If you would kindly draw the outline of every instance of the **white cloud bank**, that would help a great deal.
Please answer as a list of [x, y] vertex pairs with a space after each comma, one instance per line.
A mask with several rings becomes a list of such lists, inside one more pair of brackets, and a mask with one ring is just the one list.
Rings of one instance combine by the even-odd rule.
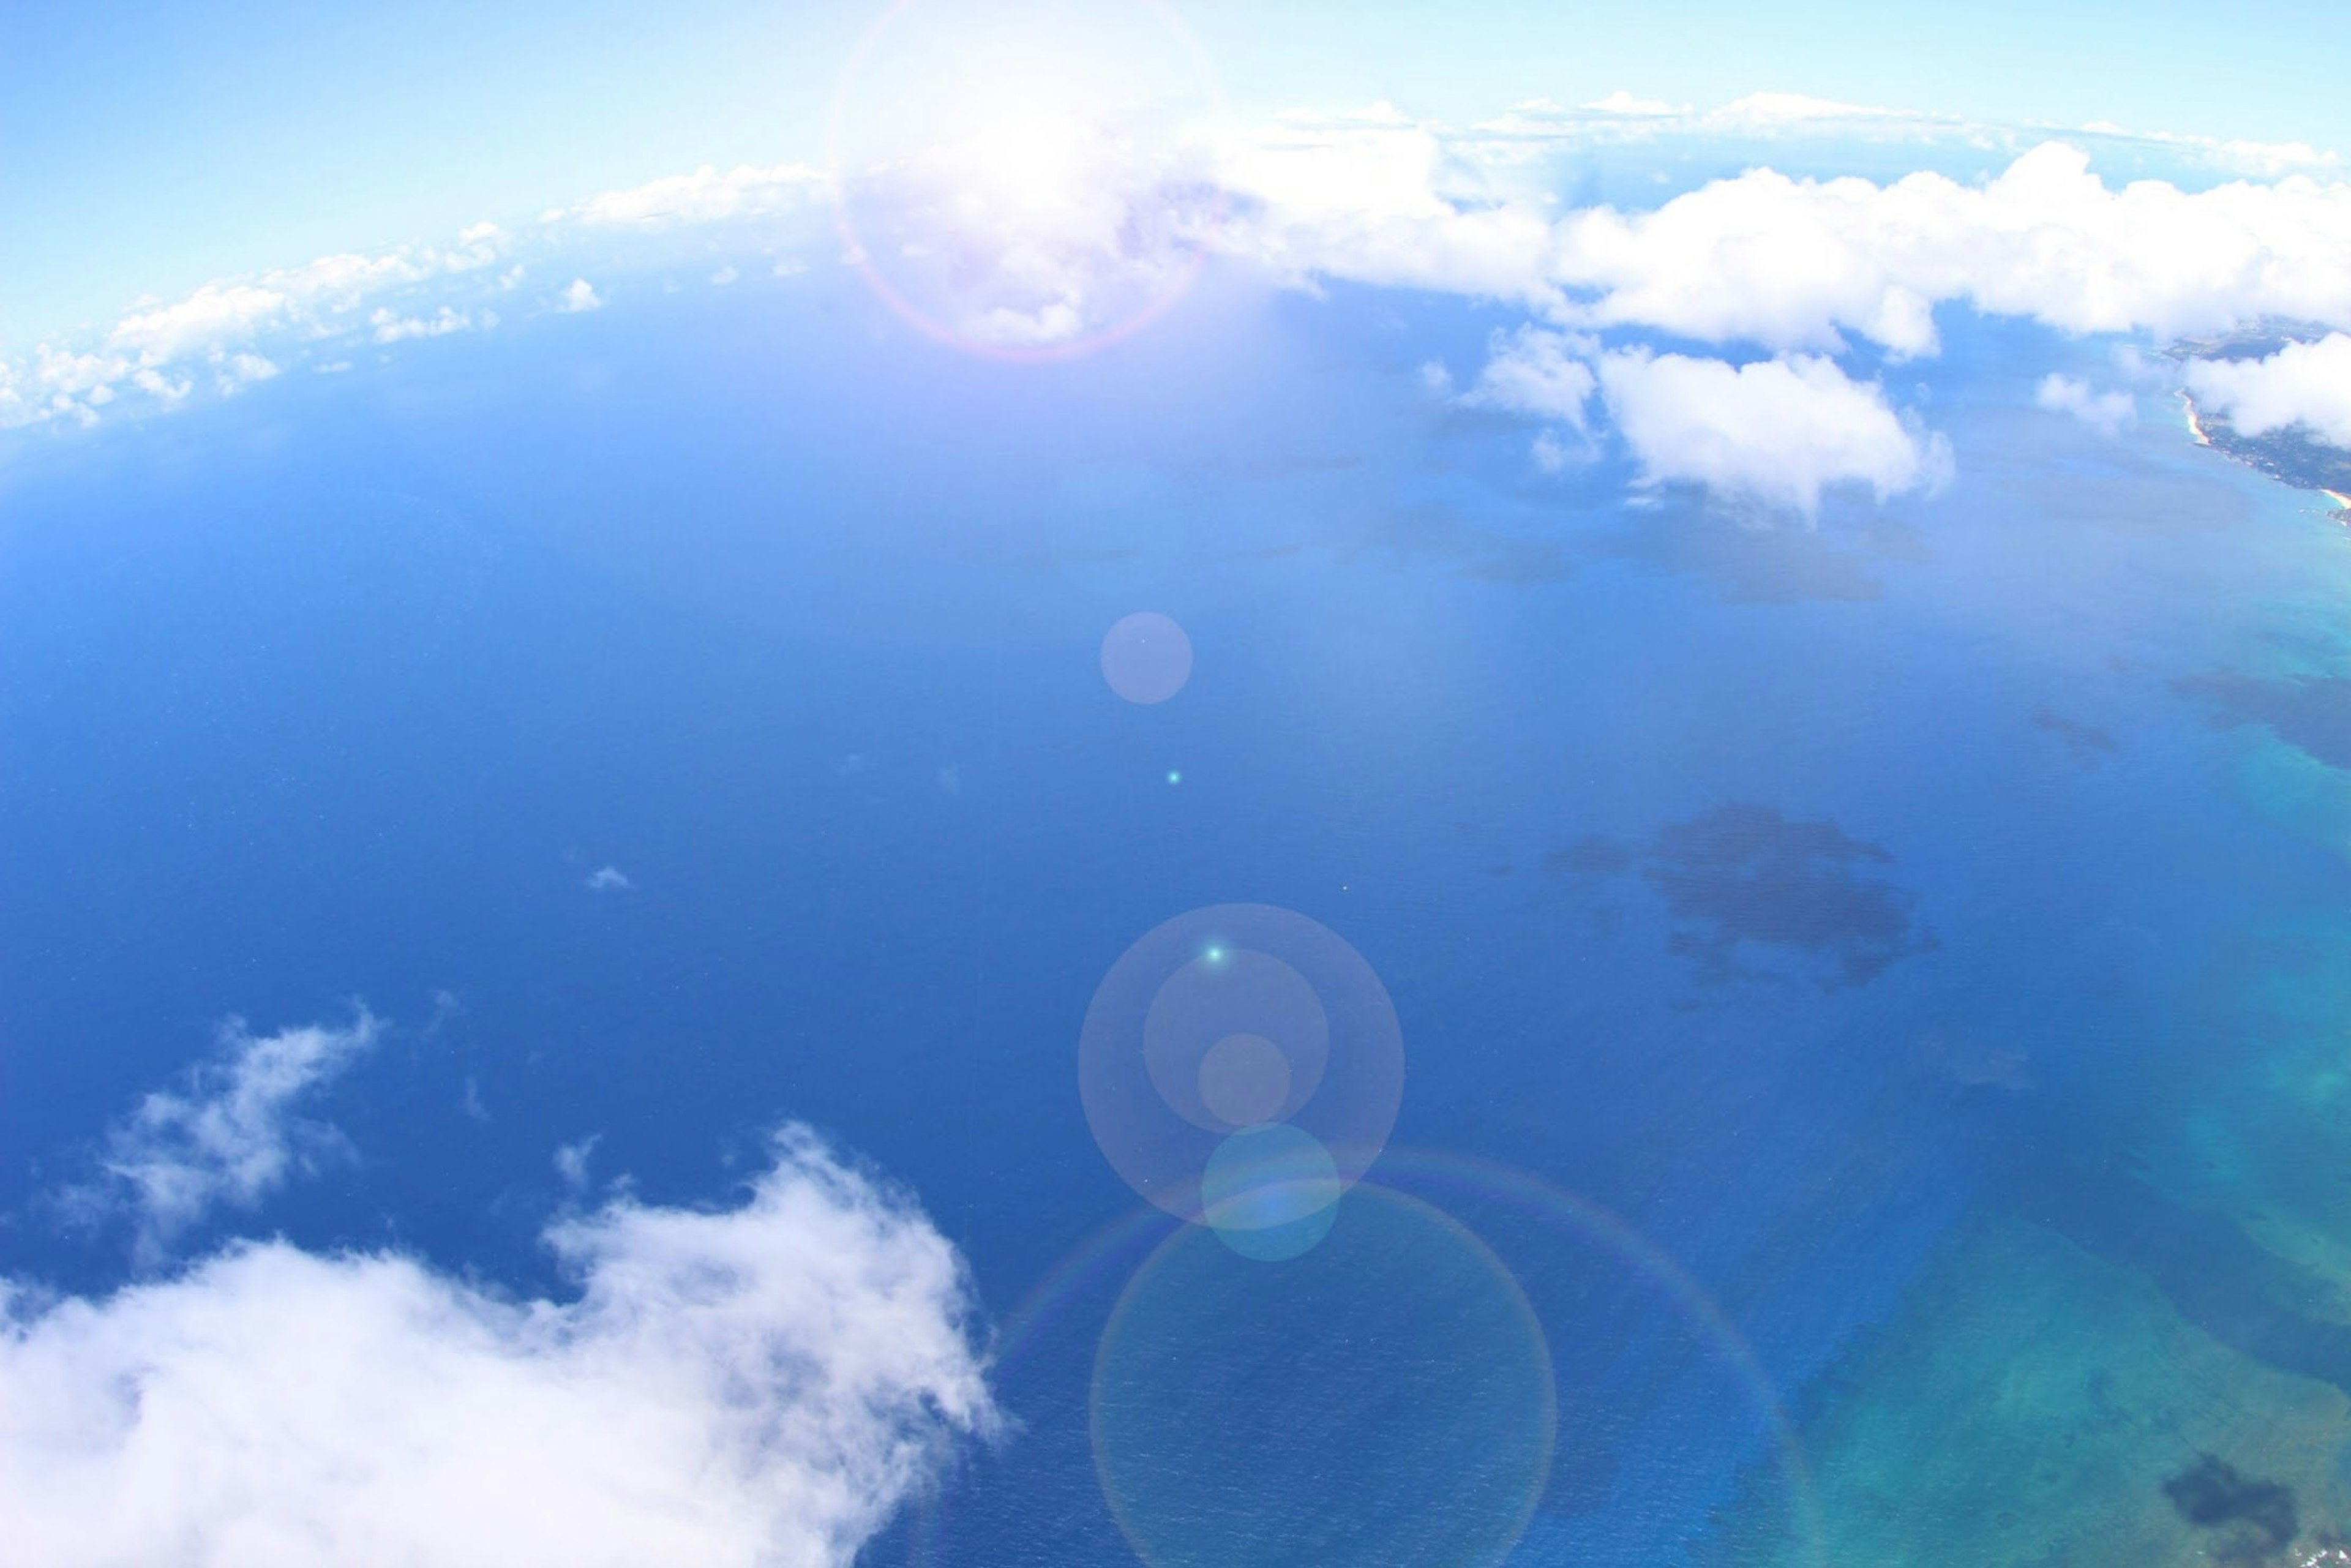
[[2351, 448], [2351, 337], [2337, 331], [2315, 342], [2289, 344], [2265, 359], [2192, 361], [2186, 370], [2189, 385], [2203, 406], [2226, 416], [2241, 434], [2258, 436], [2299, 424], [2335, 446]]
[[1959, 301], [1990, 314], [2027, 317], [2070, 332], [2191, 333], [2273, 314], [2351, 325], [2351, 185], [2294, 176], [2268, 184], [2239, 181], [2194, 193], [2156, 180], [2107, 188], [2079, 148], [2053, 141], [2022, 154], [2001, 175], [1977, 186], [1925, 172], [1883, 185], [1864, 179], [1796, 180], [1764, 168], [1708, 184], [1646, 213], [1595, 206], [1553, 216], [1540, 193], [1497, 195], [1436, 129], [1394, 117], [1292, 120], [1228, 150], [1226, 178], [1250, 204], [1226, 236], [1228, 246], [1297, 275], [1437, 289], [1525, 304], [1559, 325], [1656, 329], [1706, 342], [1834, 352], [1855, 336], [1902, 356], [1935, 352], [1934, 306]]
[[[784, 214], [813, 229], [830, 208], [887, 301], [927, 332], [988, 351], [1050, 357], [1116, 336], [1181, 293], [1204, 252], [1242, 258], [1301, 287], [1332, 280], [1465, 295], [1520, 307], [1541, 330], [1488, 365], [1467, 398], [1591, 434], [1589, 409], [1604, 406], [1653, 483], [1700, 482], [1724, 494], [1807, 511], [1841, 483], [1887, 496], [1930, 486], [1948, 465], [1940, 447], [1831, 361], [1865, 343], [1895, 360], [1937, 353], [1938, 308], [2026, 318], [2069, 333], [2171, 337], [2282, 315], [2351, 329], [2351, 183], [2298, 173], [2193, 191], [2152, 179], [2110, 188], [2076, 144], [1991, 138], [2024, 149], [1999, 175], [1971, 183], [1925, 172], [1893, 181], [1797, 179], [1760, 167], [1638, 212], [1602, 206], [1562, 211], [1541, 180], [1551, 154], [1592, 141], [1679, 132], [1762, 139], [1829, 131], [1876, 139], [1977, 137], [1984, 128], [1790, 95], [1757, 94], [1700, 115], [1619, 94], [1577, 112], [1529, 104], [1497, 122], [1459, 132], [1381, 107], [1353, 115], [1290, 114], [1266, 125], [1149, 149], [1040, 125], [991, 141], [981, 125], [939, 157], [840, 183], [801, 165], [707, 167], [549, 212], [525, 241], [555, 247], [588, 235], [753, 221], [764, 244]], [[279, 367], [257, 345], [372, 329], [386, 343], [496, 319], [435, 299], [396, 309], [375, 295], [439, 287], [506, 256], [515, 242], [486, 226], [445, 251], [348, 256], [202, 288], [183, 302], [136, 310], [91, 348], [47, 348], [0, 372], [0, 423], [93, 419], [121, 398], [174, 406], [205, 381], [227, 392]], [[2299, 356], [2203, 392], [2263, 420], [2271, 387], [2314, 430], [2329, 429], [2328, 366]], [[2121, 402], [2062, 381], [2043, 384], [2042, 404], [2105, 429], [2126, 420]], [[1645, 333], [1725, 348], [1724, 360], [1626, 351]], [[604, 299], [581, 277], [545, 302], [552, 310], [594, 310]], [[1648, 394], [1667, 384], [1702, 401], [1677, 409]], [[1536, 460], [1557, 467], [1570, 450], [1554, 434]], [[2271, 148], [2271, 167], [2327, 161]]]
[[309, 1568], [315, 1564], [502, 1568], [629, 1564], [844, 1568], [956, 1433], [988, 1425], [991, 1407], [967, 1334], [966, 1286], [954, 1251], [909, 1203], [845, 1167], [805, 1132], [792, 1131], [737, 1207], [708, 1213], [618, 1200], [546, 1233], [581, 1288], [576, 1301], [513, 1300], [396, 1253], [310, 1254], [280, 1241], [239, 1244], [165, 1281], [47, 1305], [0, 1280], [0, 1508], [9, 1560], [57, 1568]]
[[170, 1241], [221, 1207], [250, 1209], [290, 1178], [349, 1153], [348, 1145], [331, 1126], [298, 1117], [297, 1105], [377, 1043], [382, 1025], [363, 1009], [348, 1027], [305, 1026], [258, 1038], [235, 1019], [221, 1030], [218, 1058], [190, 1069], [173, 1088], [148, 1093], [131, 1114], [110, 1129], [99, 1155], [100, 1178], [65, 1194], [68, 1212], [90, 1222], [120, 1211], [133, 1220], [141, 1258], [152, 1262]]

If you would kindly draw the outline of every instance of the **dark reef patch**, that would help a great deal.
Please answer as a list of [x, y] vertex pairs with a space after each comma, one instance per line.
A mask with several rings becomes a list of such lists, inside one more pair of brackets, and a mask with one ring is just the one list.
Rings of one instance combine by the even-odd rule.
[[1933, 940], [1913, 929], [1914, 895], [1872, 872], [1893, 862], [1884, 849], [1852, 839], [1831, 822], [1793, 821], [1771, 806], [1734, 802], [1687, 821], [1663, 826], [1639, 849], [1590, 837], [1546, 857], [1546, 869], [1556, 874], [1604, 876], [1636, 867], [1643, 880], [1660, 895], [1678, 928], [1667, 940], [1669, 950], [1695, 960], [1701, 977], [1709, 980], [1783, 977], [1741, 964], [1741, 952], [1750, 946], [1806, 959], [1814, 977], [1826, 988], [1865, 985], [1900, 957], [1932, 949]]
[[1792, 821], [1771, 807], [1734, 803], [1657, 831], [1641, 874], [1663, 896], [1675, 917], [1693, 928], [1676, 933], [1671, 947], [1698, 960], [1703, 973], [1727, 975], [1736, 971], [1735, 952], [1742, 942], [1793, 949], [1829, 961], [1832, 985], [1865, 985], [1898, 959], [1928, 946], [1912, 934], [1912, 895], [1863, 870], [1892, 860], [1884, 849], [1853, 840], [1832, 823]]
[[2351, 678], [2304, 675], [2272, 680], [2226, 671], [2173, 681], [2174, 691], [2207, 702], [2218, 710], [2214, 722], [2224, 727], [2248, 723], [2265, 724], [2283, 740], [2304, 750], [2317, 760], [2335, 768], [2351, 768]]
[[1600, 835], [1587, 835], [1564, 848], [1549, 853], [1544, 860], [1544, 870], [1553, 875], [1583, 876], [1606, 876], [1619, 873], [1630, 868], [1637, 858], [1634, 850]]
[[2227, 1216], [2179, 1205], [2140, 1178], [2105, 1162], [2053, 1158], [2015, 1172], [2018, 1210], [2110, 1264], [2139, 1273], [2163, 1293], [2180, 1316], [2224, 1345], [2283, 1373], [2325, 1383], [2351, 1395], [2351, 1327], [2311, 1313], [2307, 1304], [2325, 1296], [2325, 1282], [2300, 1265], [2269, 1251]]
[[2281, 1483], [2247, 1477], [2216, 1456], [2206, 1452], [2189, 1468], [2164, 1480], [2161, 1489], [2183, 1519], [2200, 1529], [2228, 1530], [2254, 1538], [2245, 1543], [2273, 1551], [2285, 1547], [2300, 1531], [2293, 1490]]
[[2079, 760], [2093, 764], [2119, 750], [2119, 743], [2111, 734], [2094, 726], [2060, 715], [2046, 707], [2035, 708], [2031, 722], [2038, 728], [2053, 735], [2064, 742]]

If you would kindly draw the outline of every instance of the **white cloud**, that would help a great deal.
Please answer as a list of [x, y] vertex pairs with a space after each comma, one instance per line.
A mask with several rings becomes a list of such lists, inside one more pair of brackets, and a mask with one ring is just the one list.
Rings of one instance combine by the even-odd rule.
[[738, 1207], [708, 1212], [616, 1201], [546, 1234], [580, 1288], [575, 1300], [517, 1300], [397, 1253], [310, 1254], [280, 1241], [235, 1245], [167, 1281], [51, 1304], [0, 1281], [0, 1504], [11, 1558], [54, 1568], [436, 1564], [447, 1568], [694, 1563], [843, 1568], [959, 1433], [988, 1426], [992, 1411], [967, 1333], [967, 1289], [953, 1249], [909, 1203], [844, 1166], [804, 1132], [788, 1132]]
[[[183, 401], [193, 390], [194, 384], [185, 378], [175, 382], [152, 368], [141, 368], [131, 372], [129, 379], [132, 384], [167, 406]], [[110, 389], [100, 387], [91, 393], [91, 402], [106, 401], [98, 394], [102, 392], [110, 397]]]
[[628, 876], [614, 865], [608, 864], [601, 867], [585, 879], [585, 885], [590, 891], [599, 893], [633, 890], [634, 884]]
[[280, 373], [280, 367], [266, 357], [246, 351], [224, 354], [216, 362], [215, 383], [224, 393], [233, 392], [258, 382], [273, 378]]
[[389, 308], [379, 308], [369, 317], [373, 340], [379, 344], [388, 344], [410, 339], [438, 336], [495, 325], [496, 317], [485, 310], [478, 319], [472, 313], [444, 305], [429, 316], [407, 317]]
[[1855, 383], [1827, 359], [1802, 355], [1734, 367], [1722, 361], [1637, 350], [1604, 353], [1598, 361], [1599, 382], [1617, 429], [1642, 467], [1644, 484], [1697, 483], [1719, 497], [1813, 515], [1824, 489], [1842, 485], [1865, 485], [1878, 498], [1936, 486], [1949, 473], [1948, 449], [1939, 437], [1921, 439], [1903, 424], [1875, 384]]
[[[2066, 331], [2183, 335], [2275, 314], [2351, 327], [2351, 185], [2298, 175], [2192, 192], [2157, 180], [2107, 187], [2078, 148], [2054, 141], [2022, 151], [1999, 176], [1970, 184], [1926, 172], [1894, 181], [1794, 179], [1762, 167], [1699, 187], [1651, 210], [1562, 209], [1546, 179], [1559, 150], [1624, 139], [1823, 136], [2023, 147], [2021, 132], [1790, 94], [1758, 93], [1699, 114], [1621, 92], [1574, 111], [1538, 102], [1466, 132], [1412, 119], [1384, 104], [1353, 114], [1293, 113], [1208, 141], [1147, 147], [1018, 112], [881, 165], [841, 186], [804, 165], [706, 167], [556, 209], [518, 237], [481, 224], [444, 247], [328, 256], [305, 266], [209, 284], [174, 304], [144, 304], [89, 343], [45, 347], [0, 379], [0, 423], [94, 416], [111, 399], [174, 403], [198, 384], [240, 384], [233, 355], [291, 366], [313, 341], [371, 332], [391, 342], [487, 322], [466, 308], [517, 277], [517, 245], [537, 245], [553, 280], [585, 259], [558, 251], [596, 230], [680, 227], [831, 207], [862, 241], [852, 260], [886, 277], [893, 304], [935, 335], [1008, 352], [1049, 352], [1151, 314], [1186, 287], [1203, 246], [1253, 261], [1297, 285], [1329, 279], [1455, 293], [1520, 306], [1546, 327], [1582, 333], [1632, 329], [1785, 353], [1838, 353], [1862, 339], [1896, 356], [1935, 353], [1938, 306], [2031, 318]], [[2329, 155], [2298, 148], [2138, 138], [2268, 172], [2325, 166]], [[603, 299], [584, 277], [560, 288], [560, 308], [592, 309]]]
[[823, 189], [823, 177], [814, 169], [801, 164], [781, 164], [767, 167], [743, 165], [723, 173], [707, 164], [688, 174], [667, 176], [634, 187], [601, 193], [573, 206], [549, 212], [544, 221], [559, 222], [568, 219], [600, 225], [685, 225], [705, 224], [799, 208]]
[[217, 1056], [189, 1070], [173, 1089], [152, 1092], [109, 1132], [99, 1156], [100, 1178], [65, 1194], [68, 1211], [92, 1222], [120, 1212], [134, 1221], [141, 1259], [153, 1263], [170, 1240], [222, 1207], [249, 1209], [296, 1174], [313, 1169], [323, 1160], [347, 1153], [347, 1145], [333, 1128], [296, 1117], [297, 1103], [374, 1045], [381, 1030], [379, 1020], [362, 1009], [350, 1026], [338, 1029], [312, 1024], [258, 1038], [235, 1019], [221, 1030]]
[[2334, 445], [2351, 449], [2351, 337], [2337, 331], [2315, 342], [2289, 344], [2263, 360], [2190, 361], [2185, 374], [2191, 390], [2202, 405], [2227, 417], [2241, 433], [2253, 436], [2300, 424]]
[[1593, 342], [1528, 325], [1510, 337], [1496, 333], [1492, 354], [1476, 384], [1461, 401], [1471, 405], [1490, 407], [1542, 419], [1559, 420], [1582, 431], [1586, 423], [1585, 406], [1599, 383], [1588, 361], [1597, 350]]
[[2127, 392], [2094, 392], [2085, 382], [2053, 371], [2036, 386], [2035, 404], [2043, 410], [2068, 414], [2089, 428], [2110, 436], [2137, 423], [2136, 399]]
[[206, 284], [182, 301], [132, 313], [118, 323], [108, 338], [110, 346], [130, 351], [149, 363], [165, 361], [227, 341], [247, 340], [261, 328], [281, 320], [292, 303], [290, 297], [277, 288], [246, 283]]

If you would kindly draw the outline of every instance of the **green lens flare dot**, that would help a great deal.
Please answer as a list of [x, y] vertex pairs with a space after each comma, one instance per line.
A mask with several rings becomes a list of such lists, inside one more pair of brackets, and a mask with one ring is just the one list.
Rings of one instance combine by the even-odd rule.
[[1115, 1304], [1096, 1356], [1089, 1408], [1094, 1462], [1113, 1517], [1147, 1568], [1489, 1568], [1504, 1561], [1525, 1530], [1548, 1477], [1558, 1419], [1553, 1363], [1526, 1294], [1489, 1247], [1431, 1205], [1376, 1185], [1355, 1185], [1343, 1199], [1303, 1144], [1253, 1129], [1221, 1163], [1238, 1169], [1238, 1204], [1257, 1224], [1216, 1226], [1219, 1165], [1207, 1180], [1212, 1226], [1182, 1228], [1147, 1259]]

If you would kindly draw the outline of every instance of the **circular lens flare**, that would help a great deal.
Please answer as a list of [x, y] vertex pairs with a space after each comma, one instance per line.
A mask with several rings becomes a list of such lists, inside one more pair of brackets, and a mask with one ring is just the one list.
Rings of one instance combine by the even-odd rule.
[[1193, 669], [1193, 647], [1184, 628], [1173, 619], [1156, 612], [1140, 612], [1123, 618], [1104, 635], [1099, 660], [1105, 682], [1119, 697], [1140, 706], [1165, 702], [1183, 689]]
[[1234, 1246], [1235, 1233], [1178, 1230], [1140, 1268], [1113, 1309], [1096, 1354], [1089, 1411], [1096, 1469], [1114, 1520], [1149, 1568], [1297, 1568], [1302, 1564], [1410, 1564], [1414, 1568], [1497, 1568], [1525, 1531], [1549, 1472], [1559, 1413], [1551, 1350], [1526, 1296], [1489, 1247], [1429, 1204], [1366, 1183], [1321, 1211], [1336, 1218], [1317, 1247], [1270, 1265]]
[[1312, 1136], [1290, 1125], [1269, 1124], [1243, 1129], [1226, 1140], [1210, 1157], [1202, 1182], [1203, 1219], [1235, 1253], [1259, 1261], [1280, 1261], [1301, 1257], [1323, 1240], [1335, 1220], [1343, 1190], [1335, 1163]]
[[1236, 1128], [1274, 1121], [1290, 1094], [1292, 1076], [1288, 1061], [1278, 1045], [1256, 1033], [1234, 1033], [1217, 1041], [1201, 1059], [1197, 1080], [1202, 1103], [1212, 1114]]

